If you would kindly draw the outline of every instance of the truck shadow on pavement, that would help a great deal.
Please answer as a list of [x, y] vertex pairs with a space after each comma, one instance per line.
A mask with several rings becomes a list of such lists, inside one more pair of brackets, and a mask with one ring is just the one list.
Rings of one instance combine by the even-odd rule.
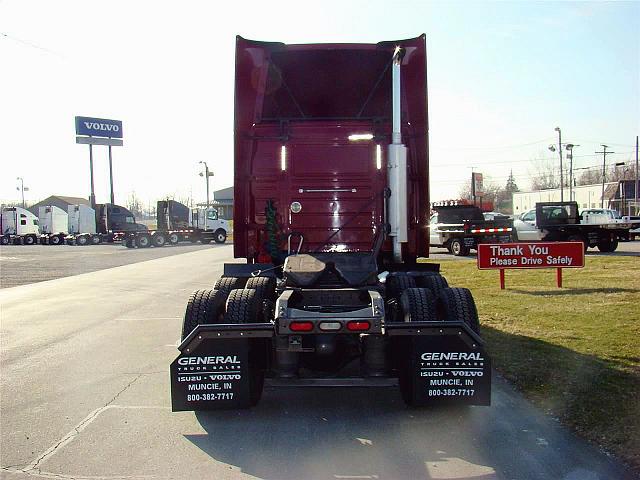
[[430, 472], [446, 471], [450, 468], [465, 472], [465, 477], [481, 480], [500, 478], [492, 467], [487, 466], [482, 449], [469, 448], [463, 439], [473, 436], [486, 411], [485, 407], [424, 409], [407, 409], [395, 388], [287, 388], [265, 389], [261, 403], [251, 410], [237, 411], [197, 412], [197, 418], [207, 435], [186, 435], [187, 439], [216, 460], [239, 467], [243, 472], [265, 479], [409, 479], [436, 478]]
[[[266, 389], [260, 404], [253, 409], [238, 411], [197, 412], [195, 416], [206, 433], [185, 435], [186, 439], [217, 461], [256, 477], [270, 480], [317, 479], [429, 479], [462, 478], [480, 480], [516, 478], [578, 480], [624, 479], [636, 478], [617, 462], [576, 436], [526, 401], [501, 376], [494, 376], [491, 407], [439, 407], [419, 409], [405, 407], [396, 389], [330, 388], [294, 388]], [[589, 425], [597, 426], [611, 416], [611, 412], [621, 412], [620, 403], [624, 401], [627, 409], [637, 408], [628, 397], [635, 394], [631, 389], [622, 396], [619, 387], [635, 380], [592, 358], [533, 339], [502, 334], [489, 329], [491, 341], [515, 341], [525, 360], [535, 353], [554, 367], [550, 369], [535, 369], [536, 361], [530, 359], [532, 382], [565, 382], [568, 394], [560, 414], [568, 416], [570, 424], [581, 421], [576, 397], [589, 394], [588, 384], [601, 388], [603, 393], [587, 401], [594, 408], [599, 409], [603, 414]], [[615, 434], [621, 446], [625, 436], [637, 431], [631, 425]], [[622, 375], [621, 383], [610, 386], [611, 375]], [[500, 362], [506, 353], [497, 348], [494, 355]], [[515, 373], [506, 372], [513, 380]]]

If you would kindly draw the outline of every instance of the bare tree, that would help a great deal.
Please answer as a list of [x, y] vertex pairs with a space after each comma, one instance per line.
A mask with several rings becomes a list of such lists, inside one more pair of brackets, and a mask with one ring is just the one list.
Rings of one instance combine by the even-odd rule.
[[127, 207], [135, 217], [139, 218], [143, 216], [143, 207], [144, 207], [142, 202], [136, 194], [135, 191], [132, 191], [127, 199]]
[[542, 190], [546, 189], [559, 188], [560, 184], [559, 177], [559, 168], [555, 167], [553, 162], [549, 160], [535, 164], [534, 171], [531, 175], [531, 186], [532, 190]]

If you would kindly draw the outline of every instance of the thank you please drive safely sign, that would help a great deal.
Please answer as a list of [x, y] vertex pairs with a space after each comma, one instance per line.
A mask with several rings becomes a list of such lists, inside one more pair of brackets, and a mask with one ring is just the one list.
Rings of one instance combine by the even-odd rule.
[[505, 290], [505, 269], [522, 269], [557, 268], [557, 287], [562, 288], [562, 268], [579, 268], [584, 267], [584, 242], [540, 242], [518, 243], [492, 244], [478, 244], [477, 264], [479, 269], [499, 269], [500, 275], [500, 289]]
[[540, 268], [579, 268], [584, 267], [584, 244], [580, 242], [534, 242], [530, 243], [478, 244], [478, 269], [517, 269]]

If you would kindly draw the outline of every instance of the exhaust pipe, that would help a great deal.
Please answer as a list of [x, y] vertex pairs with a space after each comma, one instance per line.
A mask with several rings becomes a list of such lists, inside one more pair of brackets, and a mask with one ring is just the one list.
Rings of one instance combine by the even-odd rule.
[[394, 260], [398, 262], [402, 261], [401, 243], [407, 243], [408, 237], [407, 214], [407, 157], [406, 146], [402, 143], [401, 130], [401, 64], [405, 51], [400, 47], [396, 47], [393, 57], [392, 74], [392, 142], [388, 147], [388, 185], [391, 192], [388, 205], [388, 215], [390, 226], [390, 236], [392, 236]]

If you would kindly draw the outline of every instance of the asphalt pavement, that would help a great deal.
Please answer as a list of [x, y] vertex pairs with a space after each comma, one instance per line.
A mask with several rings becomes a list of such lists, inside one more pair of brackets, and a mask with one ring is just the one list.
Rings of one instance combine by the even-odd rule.
[[222, 246], [1, 290], [0, 371], [0, 477], [10, 479], [43, 478], [72, 479], [298, 479], [517, 479], [610, 480], [635, 478], [616, 461], [573, 435], [555, 421], [536, 410], [499, 377], [494, 380], [492, 407], [410, 409], [404, 406], [396, 389], [311, 389], [291, 388], [267, 389], [260, 404], [251, 410], [198, 413], [170, 411], [169, 365], [175, 357], [185, 304], [192, 289], [210, 287], [221, 273], [223, 262], [232, 260], [232, 246]]
[[208, 245], [185, 243], [159, 248], [129, 249], [119, 243], [105, 244], [100, 245], [80, 246], [59, 245], [55, 246], [49, 245], [12, 245], [0, 247], [0, 288], [6, 288], [75, 275], [139, 262], [203, 249], [220, 247], [215, 244]]

